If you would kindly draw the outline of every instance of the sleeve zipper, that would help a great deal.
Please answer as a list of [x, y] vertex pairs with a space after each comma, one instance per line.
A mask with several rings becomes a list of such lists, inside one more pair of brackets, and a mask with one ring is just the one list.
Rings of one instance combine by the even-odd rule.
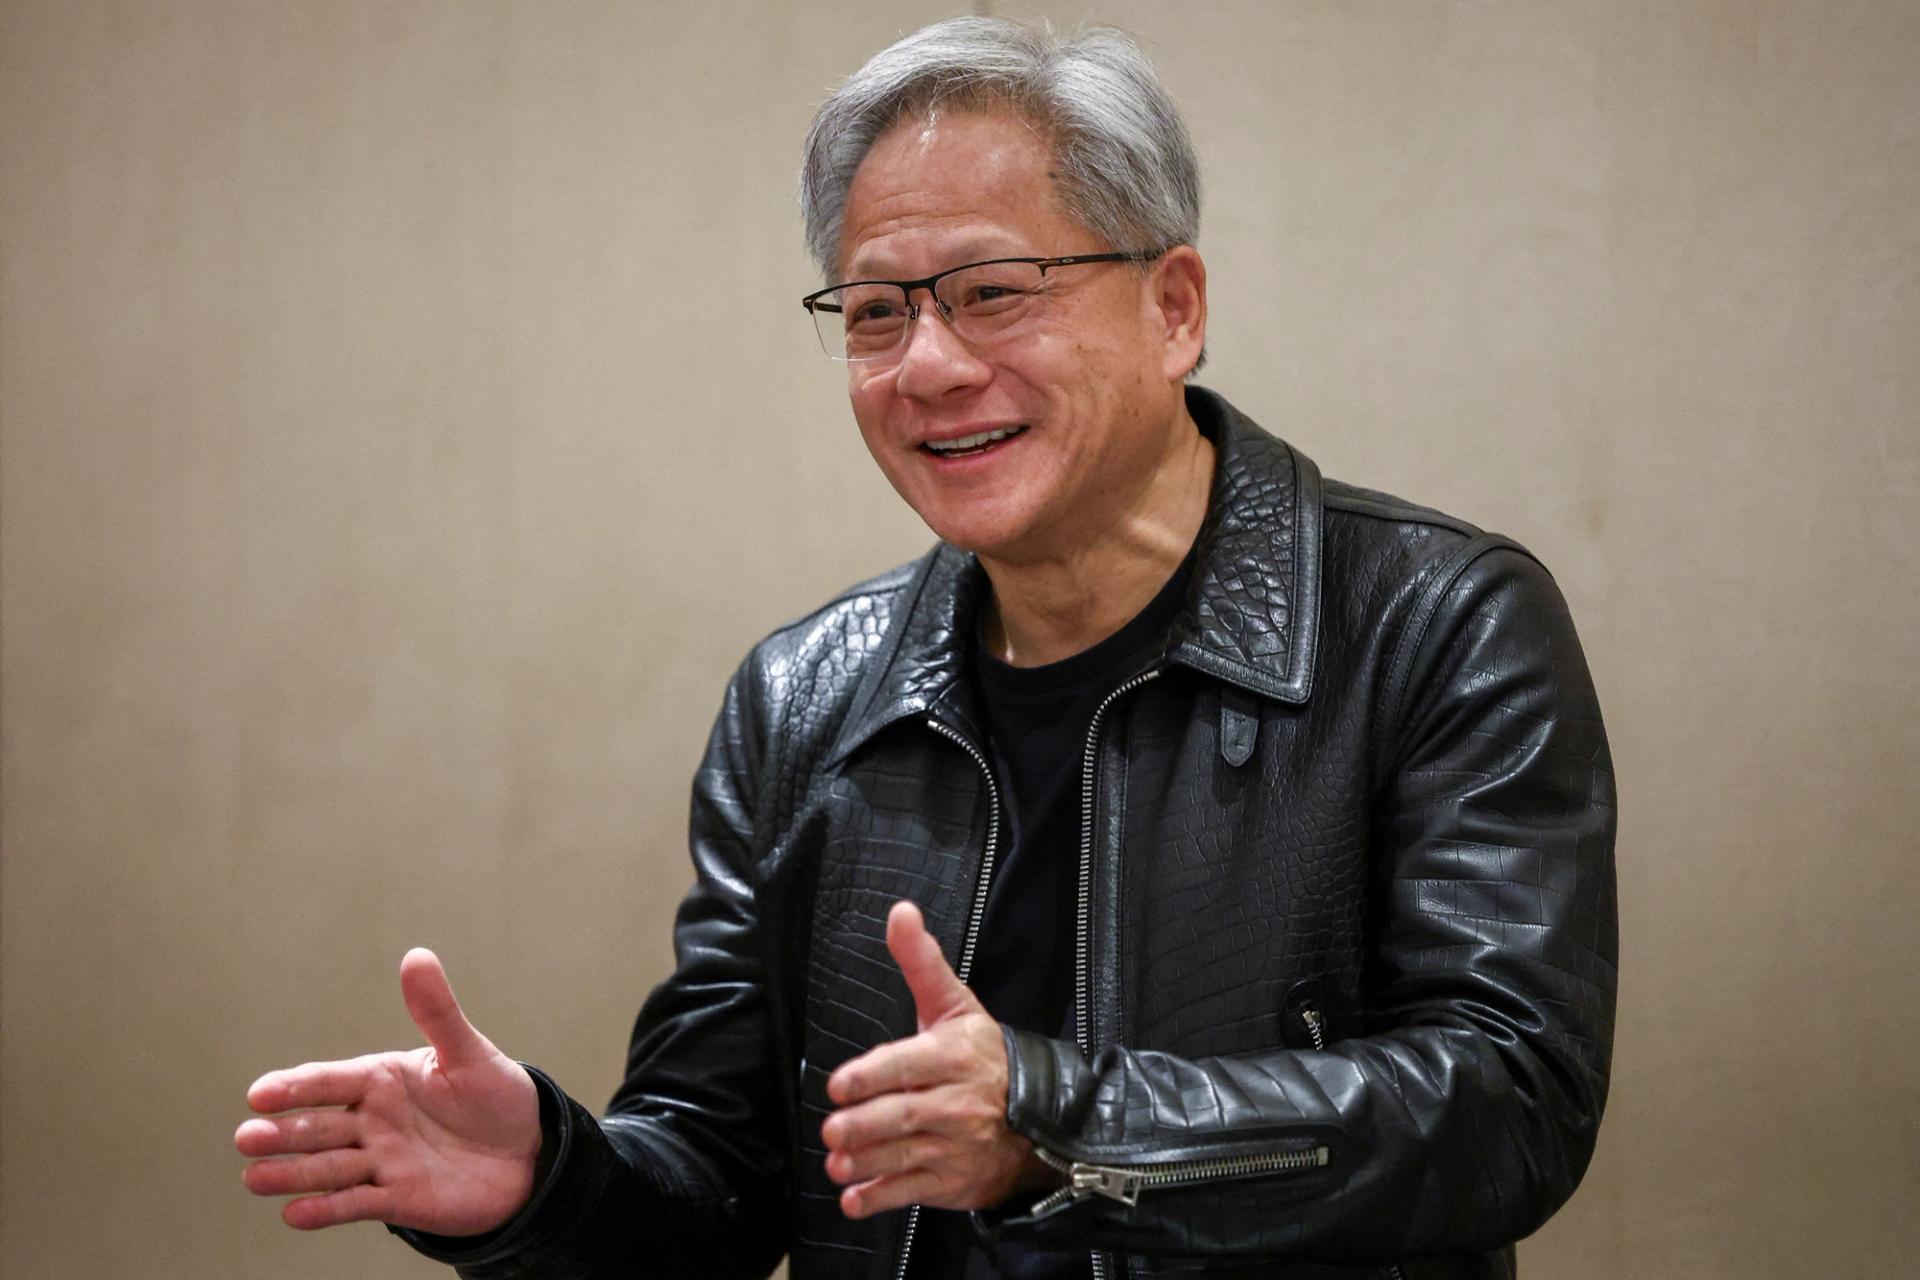
[[1066, 1175], [1070, 1182], [1034, 1205], [1031, 1212], [1036, 1216], [1096, 1194], [1132, 1207], [1143, 1189], [1192, 1186], [1214, 1181], [1322, 1167], [1330, 1162], [1330, 1148], [1323, 1144], [1253, 1155], [1135, 1165], [1106, 1165], [1072, 1160], [1036, 1146], [1036, 1154], [1048, 1166]]

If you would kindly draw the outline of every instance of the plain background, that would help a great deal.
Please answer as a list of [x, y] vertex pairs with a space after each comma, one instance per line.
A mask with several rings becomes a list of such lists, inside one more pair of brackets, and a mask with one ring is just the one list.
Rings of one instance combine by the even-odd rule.
[[[668, 918], [685, 885], [684, 794], [725, 678], [754, 639], [844, 585], [918, 553], [929, 537], [871, 467], [795, 299], [813, 286], [791, 197], [799, 142], [816, 102], [872, 51], [958, 5], [391, 0], [0, 0], [0, 694], [5, 734], [0, 799], [0, 1269], [8, 1278], [442, 1276], [370, 1225], [299, 1237], [244, 1191], [230, 1141], [248, 1081], [270, 1066], [414, 1043], [394, 977], [409, 944], [437, 946], [478, 1025], [597, 1104], [615, 1084], [632, 1010], [669, 963]], [[1093, 14], [1138, 32], [1188, 115], [1204, 164], [1213, 386], [1342, 478], [1409, 495], [1522, 538], [1554, 568], [1581, 624], [1613, 737], [1620, 783], [1623, 976], [1614, 1095], [1594, 1167], [1572, 1204], [1521, 1252], [1530, 1277], [1907, 1275], [1920, 1248], [1919, 959], [1920, 734], [1920, 7], [1907, 0], [1288, 2], [1047, 4], [1062, 22]]]

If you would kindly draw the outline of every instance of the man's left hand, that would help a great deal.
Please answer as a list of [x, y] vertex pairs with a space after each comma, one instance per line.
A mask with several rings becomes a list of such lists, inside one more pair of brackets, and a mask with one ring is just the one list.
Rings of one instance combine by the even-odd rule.
[[948, 1209], [979, 1209], [995, 1206], [1023, 1187], [1044, 1184], [1049, 1174], [1025, 1140], [1006, 1125], [1008, 1066], [1001, 1028], [950, 967], [916, 906], [905, 900], [894, 905], [887, 921], [887, 944], [915, 1000], [919, 1034], [878, 1047], [842, 1065], [827, 1081], [828, 1096], [839, 1107], [822, 1125], [828, 1175], [844, 1186], [840, 1199], [843, 1212], [852, 1219], [917, 1203]]

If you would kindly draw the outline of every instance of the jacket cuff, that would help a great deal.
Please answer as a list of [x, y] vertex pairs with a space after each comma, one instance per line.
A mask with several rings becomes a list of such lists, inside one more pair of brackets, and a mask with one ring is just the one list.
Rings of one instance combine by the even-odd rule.
[[1088, 1075], [1088, 1065], [1074, 1044], [1028, 1031], [1002, 1026], [1008, 1062], [1009, 1080], [1006, 1118], [1009, 1127], [1041, 1148], [1057, 1152], [1062, 1142], [1078, 1129], [1090, 1091], [1083, 1087]]
[[[1083, 1088], [1089, 1077], [1088, 1065], [1075, 1044], [1002, 1025], [1009, 1075], [1006, 1121], [1011, 1129], [1050, 1155], [1064, 1156], [1092, 1091]], [[1005, 1240], [1055, 1248], [1077, 1245], [1097, 1206], [1069, 1198], [1056, 1199], [1049, 1191], [1022, 1192], [996, 1208], [972, 1212], [970, 1219], [977, 1238], [987, 1247]], [[1054, 1202], [1038, 1216], [1033, 1211], [1049, 1200]]]
[[568, 1220], [595, 1200], [600, 1176], [582, 1148], [601, 1135], [591, 1116], [540, 1069], [521, 1062], [537, 1088], [542, 1147], [536, 1159], [534, 1189], [527, 1205], [500, 1227], [477, 1235], [451, 1236], [392, 1226], [388, 1230], [426, 1257], [465, 1269], [510, 1259], [538, 1242], [569, 1232]]

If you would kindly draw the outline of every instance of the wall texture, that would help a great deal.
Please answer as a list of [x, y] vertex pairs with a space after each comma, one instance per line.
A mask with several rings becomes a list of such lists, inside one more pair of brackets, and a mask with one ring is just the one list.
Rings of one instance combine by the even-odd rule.
[[[841, 585], [916, 553], [926, 536], [869, 464], [794, 299], [810, 286], [790, 190], [810, 108], [870, 51], [957, 5], [208, 0], [0, 0], [0, 1270], [10, 1277], [439, 1275], [369, 1226], [298, 1237], [242, 1190], [229, 1142], [247, 1081], [267, 1066], [411, 1043], [393, 972], [407, 945], [436, 945], [482, 1029], [594, 1100], [611, 1089], [636, 1000], [669, 962], [666, 923], [684, 883], [683, 792], [723, 680], [753, 639]], [[1214, 309], [1209, 381], [1343, 478], [1402, 492], [1522, 537], [1555, 568], [1581, 622], [1613, 732], [1623, 800], [1624, 985], [1614, 1104], [1588, 1184], [1522, 1254], [1529, 1275], [1630, 1278], [1904, 1273], [1920, 1245], [1920, 1027], [1920, 796], [1920, 218], [1920, 9], [1905, 0], [1560, 0], [1152, 4], [1042, 5], [1121, 22], [1143, 36], [1189, 115], [1203, 158]]]

